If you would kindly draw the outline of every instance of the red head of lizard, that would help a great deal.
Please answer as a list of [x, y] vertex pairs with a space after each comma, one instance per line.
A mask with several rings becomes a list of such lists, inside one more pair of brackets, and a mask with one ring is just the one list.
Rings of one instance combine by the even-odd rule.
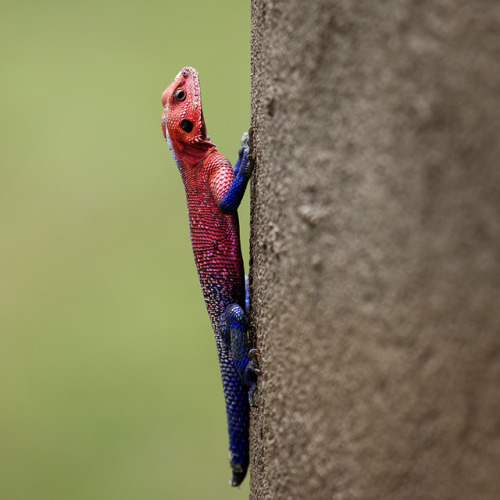
[[208, 153], [209, 149], [216, 148], [207, 134], [203, 115], [198, 75], [195, 69], [191, 67], [186, 67], [181, 70], [172, 83], [162, 94], [162, 103], [164, 107], [162, 118], [162, 127], [164, 135], [168, 142], [173, 155], [179, 167], [185, 164], [186, 159], [192, 159], [195, 164]]

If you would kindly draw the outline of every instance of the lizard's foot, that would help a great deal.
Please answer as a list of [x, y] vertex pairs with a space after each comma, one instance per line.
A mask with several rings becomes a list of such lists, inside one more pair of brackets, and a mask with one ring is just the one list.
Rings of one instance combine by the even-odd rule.
[[248, 397], [249, 405], [252, 407], [257, 407], [258, 405], [255, 401], [254, 396], [255, 390], [257, 389], [257, 385], [256, 382], [254, 382], [249, 389], [248, 393]]
[[[225, 213], [229, 213], [237, 209], [247, 185], [248, 179], [252, 176], [255, 161], [255, 157], [252, 146], [253, 140], [253, 127], [249, 131], [244, 133], [241, 140], [241, 146], [238, 152], [238, 158], [233, 169], [234, 180], [229, 191], [224, 199], [220, 204], [221, 205], [221, 210]], [[229, 205], [223, 209], [222, 206], [229, 203]], [[229, 194], [231, 199], [226, 201]]]
[[251, 127], [248, 132], [244, 133], [241, 140], [242, 147], [239, 152], [241, 156], [241, 164], [244, 170], [245, 175], [249, 178], [252, 174], [254, 166], [255, 160], [255, 156], [253, 152], [253, 139], [255, 127]]
[[253, 142], [254, 136], [256, 129], [256, 127], [251, 127], [248, 131], [244, 133], [241, 139], [242, 149], [248, 151], [248, 155], [253, 155]]
[[257, 349], [251, 349], [248, 354], [248, 363], [245, 370], [245, 374], [244, 379], [245, 383], [248, 388], [248, 397], [250, 406], [257, 406], [254, 399], [254, 394], [257, 387], [257, 381], [258, 377], [261, 372], [259, 367], [260, 361], [259, 362], [260, 351]]
[[244, 150], [250, 151], [251, 149], [251, 142], [252, 140], [250, 136], [250, 129], [249, 131], [245, 131], [242, 136], [241, 139], [241, 143], [243, 151]]
[[242, 146], [247, 146], [251, 153], [251, 151], [252, 151], [254, 135], [257, 128], [255, 127], [250, 127], [248, 131], [243, 134], [242, 139]]
[[254, 349], [250, 349], [248, 355], [253, 367], [253, 371], [258, 375], [261, 373], [260, 368], [260, 361], [261, 351], [256, 348], [252, 348]]

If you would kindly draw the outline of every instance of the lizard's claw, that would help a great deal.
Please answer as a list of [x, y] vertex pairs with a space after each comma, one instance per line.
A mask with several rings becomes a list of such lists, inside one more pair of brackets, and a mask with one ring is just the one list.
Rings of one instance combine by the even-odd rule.
[[260, 366], [260, 359], [261, 353], [259, 349], [255, 348], [251, 349], [250, 349], [248, 353], [250, 360], [252, 364], [254, 373], [258, 375], [261, 373]]
[[246, 370], [246, 377], [249, 389], [248, 392], [248, 397], [250, 406], [257, 406], [254, 399], [254, 393], [257, 387], [257, 380], [258, 376], [261, 372], [259, 365], [259, 361], [260, 351], [257, 349], [251, 349], [248, 353], [249, 361]]
[[255, 402], [254, 395], [255, 391], [257, 387], [256, 388], [256, 384], [254, 384], [249, 390], [248, 397], [249, 401], [249, 405], [252, 407], [256, 407], [259, 405]]

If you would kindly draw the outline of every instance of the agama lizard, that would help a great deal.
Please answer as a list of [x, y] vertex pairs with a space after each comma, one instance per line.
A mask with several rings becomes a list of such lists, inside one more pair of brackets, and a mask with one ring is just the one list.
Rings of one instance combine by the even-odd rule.
[[253, 396], [256, 386], [257, 372], [253, 358], [258, 351], [249, 349], [247, 333], [248, 294], [246, 290], [239, 234], [239, 224], [237, 211], [253, 169], [254, 159], [252, 153], [252, 131], [243, 135], [239, 156], [234, 169], [226, 158], [219, 153], [207, 134], [202, 108], [198, 74], [194, 68], [185, 66], [162, 94], [163, 107], [162, 128], [185, 187], [192, 245], [196, 265], [205, 302], [215, 335], [225, 398], [228, 425], [230, 460], [232, 471], [231, 485], [238, 486], [246, 476], [249, 460], [249, 405], [253, 404]]

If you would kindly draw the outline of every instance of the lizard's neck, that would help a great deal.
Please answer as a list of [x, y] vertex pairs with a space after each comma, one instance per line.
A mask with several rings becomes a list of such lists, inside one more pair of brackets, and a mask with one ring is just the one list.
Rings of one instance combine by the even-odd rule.
[[185, 168], [194, 167], [205, 160], [211, 153], [216, 151], [216, 146], [209, 140], [194, 144], [189, 144], [173, 139], [167, 131], [166, 136], [167, 142], [177, 166], [181, 174]]

